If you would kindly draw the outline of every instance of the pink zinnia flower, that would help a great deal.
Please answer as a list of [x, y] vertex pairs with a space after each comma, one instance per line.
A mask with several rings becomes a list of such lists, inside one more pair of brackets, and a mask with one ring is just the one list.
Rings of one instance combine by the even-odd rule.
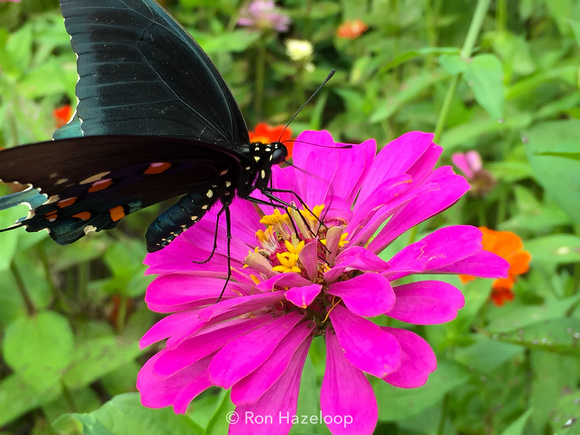
[[238, 25], [252, 27], [259, 30], [266, 30], [273, 29], [279, 32], [287, 32], [292, 21], [288, 16], [278, 12], [276, 12], [274, 1], [270, 0], [253, 0], [247, 8], [240, 13], [240, 17], [238, 20]]
[[[380, 326], [366, 318], [384, 316], [417, 325], [437, 324], [453, 320], [464, 303], [463, 293], [448, 283], [431, 279], [396, 281], [401, 278], [426, 274], [466, 274], [484, 277], [507, 277], [508, 263], [481, 248], [482, 233], [473, 226], [453, 226], [439, 229], [384, 260], [377, 255], [408, 229], [452, 205], [470, 188], [466, 181], [449, 167], [433, 169], [442, 149], [432, 142], [433, 135], [412, 131], [388, 144], [377, 156], [374, 139], [349, 147], [335, 142], [327, 131], [301, 133], [294, 146], [294, 167], [274, 168], [273, 187], [294, 192], [308, 205], [308, 210], [282, 212], [264, 205], [260, 215], [252, 203], [237, 199], [232, 205], [232, 231], [231, 248], [232, 278], [218, 303], [227, 271], [227, 250], [223, 218], [220, 222], [217, 250], [208, 264], [194, 263], [208, 257], [213, 248], [217, 209], [213, 209], [205, 218], [161, 251], [147, 255], [148, 274], [159, 274], [149, 287], [145, 298], [151, 310], [170, 314], [151, 328], [140, 342], [143, 347], [167, 338], [166, 346], [148, 361], [139, 374], [137, 385], [144, 405], [157, 408], [172, 405], [175, 412], [182, 413], [196, 396], [211, 386], [229, 387], [240, 421], [230, 425], [230, 433], [288, 433], [296, 410], [301, 374], [312, 339], [325, 339], [327, 358], [320, 399], [321, 415], [332, 433], [372, 434], [378, 419], [377, 403], [367, 373], [403, 389], [421, 387], [436, 368], [436, 357], [425, 340], [410, 330]], [[252, 425], [252, 416], [272, 417], [271, 424]], [[280, 194], [281, 199], [303, 207], [293, 194]]]

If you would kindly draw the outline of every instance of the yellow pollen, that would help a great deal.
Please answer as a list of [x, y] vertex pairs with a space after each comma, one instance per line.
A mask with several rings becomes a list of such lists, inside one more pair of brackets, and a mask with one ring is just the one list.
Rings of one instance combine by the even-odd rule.
[[291, 272], [300, 273], [301, 269], [296, 265], [298, 259], [298, 255], [290, 252], [283, 253], [276, 253], [278, 260], [281, 264], [278, 266], [273, 267], [273, 271], [278, 271], [283, 273], [286, 272]]
[[348, 237], [348, 233], [343, 233], [340, 238], [339, 245], [340, 248], [345, 247], [343, 246], [349, 243], [349, 241], [345, 238]]
[[251, 273], [250, 277], [255, 284], [257, 285], [261, 282], [260, 281], [257, 276], [256, 276], [252, 274]]
[[324, 204], [323, 204], [312, 207], [312, 212], [309, 210], [300, 210], [300, 212], [305, 218], [310, 220], [313, 221], [317, 221], [325, 206]]
[[260, 223], [271, 226], [276, 224], [283, 223], [288, 221], [288, 216], [285, 212], [285, 214], [281, 214], [279, 210], [275, 209], [273, 214], [269, 215], [266, 215], [261, 218]]
[[304, 241], [300, 241], [296, 246], [289, 242], [290, 241], [285, 240], [284, 242], [287, 250], [290, 253], [298, 255], [303, 248], [305, 244], [305, 242]]

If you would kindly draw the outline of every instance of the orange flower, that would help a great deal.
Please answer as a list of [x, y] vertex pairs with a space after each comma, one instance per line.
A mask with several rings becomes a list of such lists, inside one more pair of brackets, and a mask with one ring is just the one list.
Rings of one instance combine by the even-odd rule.
[[[496, 305], [501, 306], [506, 301], [510, 301], [514, 299], [514, 295], [512, 291], [513, 286], [518, 276], [528, 271], [531, 256], [528, 252], [523, 250], [523, 245], [521, 239], [514, 233], [507, 231], [496, 231], [483, 227], [479, 227], [483, 234], [482, 245], [483, 243], [483, 249], [496, 254], [506, 260], [510, 265], [507, 278], [500, 278], [493, 281], [491, 299]], [[465, 283], [474, 279], [474, 276], [464, 275], [459, 275], [461, 281]]]
[[284, 131], [284, 126], [276, 126], [272, 127], [265, 123], [260, 123], [256, 125], [255, 130], [249, 132], [251, 142], [259, 142], [263, 143], [280, 142], [284, 143], [288, 151], [288, 157], [289, 159], [292, 155], [293, 142], [286, 142], [291, 139], [292, 133], [288, 127]]
[[346, 21], [342, 24], [338, 28], [336, 33], [338, 37], [348, 39], [356, 39], [369, 28], [361, 19], [357, 19], [353, 21]]
[[72, 106], [67, 104], [67, 105], [62, 106], [53, 110], [53, 115], [56, 120], [56, 127], [59, 128], [63, 126], [72, 118], [73, 112]]

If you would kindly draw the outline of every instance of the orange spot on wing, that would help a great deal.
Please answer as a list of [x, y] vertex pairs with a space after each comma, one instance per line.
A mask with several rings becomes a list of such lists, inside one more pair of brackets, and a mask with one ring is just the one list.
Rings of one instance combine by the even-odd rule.
[[47, 220], [51, 221], [51, 222], [57, 219], [57, 214], [58, 214], [57, 210], [53, 210], [49, 212], [45, 215], [45, 216]]
[[171, 163], [163, 162], [156, 162], [158, 163], [153, 163], [149, 165], [149, 167], [142, 173], [149, 175], [162, 173], [169, 169], [172, 165]]
[[124, 210], [122, 206], [117, 206], [115, 207], [110, 209], [109, 211], [111, 218], [114, 222], [118, 221], [126, 215]]
[[92, 185], [88, 190], [88, 192], [94, 192], [106, 189], [107, 188], [112, 185], [113, 181], [110, 179], [107, 179], [103, 180], [95, 181]]
[[87, 220], [90, 219], [91, 215], [91, 213], [86, 211], [75, 214], [71, 217], [81, 219], [83, 220]]
[[57, 205], [58, 205], [59, 208], [64, 208], [74, 204], [77, 199], [77, 197], [73, 197], [59, 201]]

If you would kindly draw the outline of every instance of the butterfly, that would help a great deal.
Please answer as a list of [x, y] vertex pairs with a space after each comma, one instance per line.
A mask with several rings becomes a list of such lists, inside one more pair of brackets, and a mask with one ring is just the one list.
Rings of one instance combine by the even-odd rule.
[[77, 108], [70, 122], [55, 132], [51, 141], [19, 146], [0, 151], [0, 181], [30, 185], [25, 191], [0, 198], [0, 210], [26, 202], [32, 208], [27, 216], [3, 231], [24, 227], [31, 232], [46, 229], [57, 244], [70, 244], [90, 232], [114, 228], [124, 216], [161, 201], [183, 195], [178, 201], [154, 220], [146, 232], [147, 250], [153, 252], [162, 249], [183, 231], [199, 221], [210, 207], [220, 201], [229, 224], [229, 206], [235, 197], [248, 198], [256, 189], [272, 197], [268, 187], [274, 165], [282, 163], [289, 153], [283, 143], [251, 143], [245, 120], [232, 94], [208, 56], [184, 28], [153, 0], [60, 0], [62, 14], [77, 60], [78, 81], [76, 86]]

